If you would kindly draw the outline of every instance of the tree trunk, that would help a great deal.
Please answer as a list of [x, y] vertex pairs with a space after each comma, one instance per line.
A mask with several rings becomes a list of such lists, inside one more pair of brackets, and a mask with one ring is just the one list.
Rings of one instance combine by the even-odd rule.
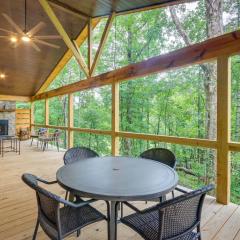
[[[206, 64], [201, 64], [200, 66], [204, 74], [204, 87], [206, 98], [206, 138], [211, 139], [216, 138], [216, 103], [217, 99], [216, 90], [216, 65], [211, 63]], [[222, 8], [222, 0], [205, 0], [206, 10], [206, 16], [207, 24], [206, 26], [207, 38], [212, 38], [219, 35], [223, 34], [223, 24], [222, 17], [223, 13]], [[175, 7], [171, 7], [170, 12], [174, 23], [178, 32], [184, 41], [187, 46], [191, 45], [191, 41], [188, 35], [184, 29], [180, 21], [177, 16], [176, 12]]]
[[[204, 75], [204, 88], [206, 99], [206, 138], [211, 139], [216, 139], [216, 122], [217, 114], [216, 110], [217, 96], [216, 87], [217, 79], [216, 64], [212, 63], [205, 64], [201, 64], [200, 66]], [[223, 34], [223, 22], [222, 17], [223, 13], [222, 6], [222, 0], [205, 0], [206, 12], [206, 32], [207, 38], [212, 38], [219, 35]], [[181, 23], [176, 14], [175, 8], [171, 6], [170, 11], [174, 23], [179, 34], [184, 40], [186, 45], [191, 45], [191, 41], [188, 35], [184, 29]], [[214, 174], [208, 169], [215, 169], [216, 157], [213, 151], [209, 150], [207, 158], [206, 167], [208, 170], [205, 175], [205, 182], [211, 181]], [[186, 165], [188, 169], [188, 162], [187, 160]], [[213, 160], [208, 162], [208, 159]]]
[[[131, 99], [133, 98], [133, 94], [132, 87], [133, 89], [132, 82], [127, 82], [127, 101], [125, 106], [126, 108], [126, 118], [127, 124], [128, 126], [132, 124], [131, 103], [132, 105]], [[130, 24], [127, 29], [127, 38], [128, 42], [127, 51], [127, 58], [128, 64], [131, 64], [133, 60], [132, 51], [132, 30]], [[124, 138], [123, 141], [124, 149], [124, 153], [128, 155], [132, 154], [131, 153], [131, 139]]]
[[[212, 139], [216, 138], [216, 104], [217, 100], [216, 85], [217, 74], [216, 73], [216, 65], [211, 63], [207, 64], [204, 64], [202, 69], [203, 69], [205, 76], [204, 86], [206, 95], [206, 107], [207, 117], [206, 121], [207, 133], [207, 138]], [[206, 7], [207, 31], [207, 37], [212, 38], [223, 34], [223, 18], [222, 20], [223, 13], [222, 4], [222, 0], [205, 0]]]

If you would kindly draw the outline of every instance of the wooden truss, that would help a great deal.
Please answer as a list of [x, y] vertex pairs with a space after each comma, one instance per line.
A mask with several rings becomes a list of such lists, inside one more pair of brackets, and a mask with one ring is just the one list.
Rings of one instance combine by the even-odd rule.
[[[112, 155], [119, 155], [119, 138], [124, 138], [139, 139], [171, 143], [197, 147], [201, 147], [215, 149], [217, 153], [217, 201], [221, 203], [228, 204], [230, 200], [230, 151], [240, 151], [240, 144], [231, 141], [230, 136], [231, 123], [230, 119], [231, 105], [231, 95], [230, 56], [236, 54], [240, 54], [240, 30], [230, 33], [187, 47], [137, 63], [131, 64], [125, 67], [95, 76], [94, 74], [115, 16], [118, 15], [113, 12], [108, 18], [97, 52], [93, 59], [92, 52], [92, 33], [97, 21], [63, 4], [56, 0], [39, 0], [51, 20], [68, 47], [70, 52], [76, 57], [80, 66], [87, 76], [86, 79], [57, 89], [46, 92], [40, 91], [30, 100], [34, 101], [44, 99], [46, 100], [46, 121], [44, 125], [37, 125], [31, 120], [32, 126], [62, 129], [68, 131], [68, 146], [73, 147], [73, 131], [111, 136], [112, 142]], [[119, 129], [119, 82], [145, 76], [156, 73], [165, 72], [174, 69], [200, 63], [208, 62], [213, 60], [217, 61], [217, 139], [214, 140], [157, 135], [127, 132], [124, 132]], [[75, 128], [73, 125], [73, 93], [79, 91], [96, 87], [104, 86], [105, 85], [111, 85], [112, 89], [112, 130], [106, 130]], [[86, 22], [86, 26], [82, 33], [84, 33], [81, 41], [72, 41], [66, 33], [50, 6], [53, 5], [60, 9], [78, 16]], [[69, 101], [68, 108], [68, 126], [53, 126], [49, 125], [48, 113], [49, 109], [48, 102], [48, 98], [68, 94]], [[88, 37], [88, 60], [86, 64], [79, 50], [79, 45]], [[41, 90], [46, 89], [47, 84], [52, 81], [53, 77], [44, 85]], [[58, 73], [61, 66], [53, 72]]]

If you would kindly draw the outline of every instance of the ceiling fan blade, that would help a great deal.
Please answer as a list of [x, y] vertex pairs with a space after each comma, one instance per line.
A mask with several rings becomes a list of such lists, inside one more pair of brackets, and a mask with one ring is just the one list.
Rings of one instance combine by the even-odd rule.
[[0, 28], [0, 32], [1, 31], [11, 34], [15, 35], [17, 34], [9, 30], [2, 28]]
[[32, 41], [29, 42], [29, 43], [36, 51], [40, 52], [42, 50]]
[[39, 39], [49, 39], [47, 40], [54, 39], [62, 39], [62, 37], [58, 35], [48, 35], [36, 36], [35, 34], [34, 38]]
[[19, 41], [15, 43], [11, 43], [11, 46], [14, 48], [16, 48], [22, 43]]
[[42, 40], [33, 38], [33, 41], [38, 43], [41, 44], [54, 48], [59, 49], [60, 47], [60, 46], [50, 43], [47, 42]]
[[25, 35], [25, 34], [19, 26], [6, 14], [4, 13], [2, 13], [3, 17], [7, 20], [12, 27], [16, 29], [15, 30], [20, 34], [23, 35]]
[[0, 36], [0, 38], [9, 39], [9, 36]]
[[27, 35], [31, 37], [32, 36], [41, 30], [45, 25], [45, 23], [44, 22], [40, 22], [31, 29], [27, 32]]

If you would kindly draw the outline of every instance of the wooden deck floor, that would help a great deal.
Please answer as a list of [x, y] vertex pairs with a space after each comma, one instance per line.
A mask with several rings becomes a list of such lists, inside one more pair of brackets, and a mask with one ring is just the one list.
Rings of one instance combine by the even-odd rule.
[[[29, 172], [50, 180], [55, 178], [56, 171], [62, 164], [63, 151], [58, 153], [54, 150], [50, 150], [43, 153], [35, 147], [30, 147], [28, 142], [22, 142], [22, 152], [20, 156], [13, 153], [8, 153], [2, 159], [0, 156], [0, 240], [30, 240], [34, 229], [36, 217], [36, 209], [35, 196], [32, 190], [27, 187], [21, 180], [22, 173]], [[212, 239], [225, 240], [240, 239], [240, 206], [232, 204], [226, 206], [216, 203], [215, 199], [211, 197], [207, 197], [204, 204], [202, 222], [202, 228], [203, 240], [208, 240]], [[86, 227], [79, 238], [85, 240], [107, 240], [106, 229], [106, 224], [103, 222]], [[129, 239], [133, 240], [139, 240], [143, 239], [131, 230], [119, 223], [118, 228], [118, 240], [125, 240]], [[64, 194], [64, 190], [56, 185], [52, 190], [59, 194]], [[38, 235], [38, 240], [48, 239], [40, 228]], [[97, 202], [96, 207], [104, 212], [105, 208], [104, 202]], [[136, 203], [139, 207], [144, 208], [150, 205], [143, 203]], [[75, 235], [68, 237], [68, 239], [76, 239]]]

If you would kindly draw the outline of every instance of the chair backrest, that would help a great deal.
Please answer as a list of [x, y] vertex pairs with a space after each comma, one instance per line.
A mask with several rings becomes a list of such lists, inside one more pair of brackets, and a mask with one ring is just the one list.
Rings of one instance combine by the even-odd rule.
[[160, 224], [159, 229], [159, 239], [171, 239], [177, 236], [183, 236], [191, 233], [196, 227], [200, 226], [201, 214], [203, 204], [206, 193], [214, 189], [214, 185], [209, 185], [197, 190], [191, 192], [170, 200], [158, 205], [159, 207]]
[[38, 179], [36, 176], [27, 173], [22, 175], [22, 180], [30, 187], [36, 191], [37, 200], [38, 206], [39, 219], [44, 228], [44, 225], [47, 229], [49, 226], [53, 226], [57, 229], [58, 214], [58, 210], [60, 202], [61, 202], [60, 197], [50, 192], [43, 188], [38, 185]]
[[39, 128], [38, 133], [39, 136], [42, 136], [46, 134], [47, 132], [47, 128]]
[[176, 164], [176, 160], [175, 156], [170, 150], [163, 148], [151, 148], [153, 149], [149, 149], [140, 154], [140, 157], [153, 160], [158, 161], [167, 165], [173, 168], [175, 168]]
[[75, 162], [80, 160], [94, 157], [98, 157], [99, 155], [94, 151], [88, 148], [84, 147], [73, 147], [75, 148], [71, 148], [65, 152], [63, 159], [64, 160], [64, 164], [67, 165]]
[[58, 129], [56, 130], [55, 130], [53, 135], [56, 140], [58, 140], [60, 137], [62, 132], [60, 132], [62, 131]]

